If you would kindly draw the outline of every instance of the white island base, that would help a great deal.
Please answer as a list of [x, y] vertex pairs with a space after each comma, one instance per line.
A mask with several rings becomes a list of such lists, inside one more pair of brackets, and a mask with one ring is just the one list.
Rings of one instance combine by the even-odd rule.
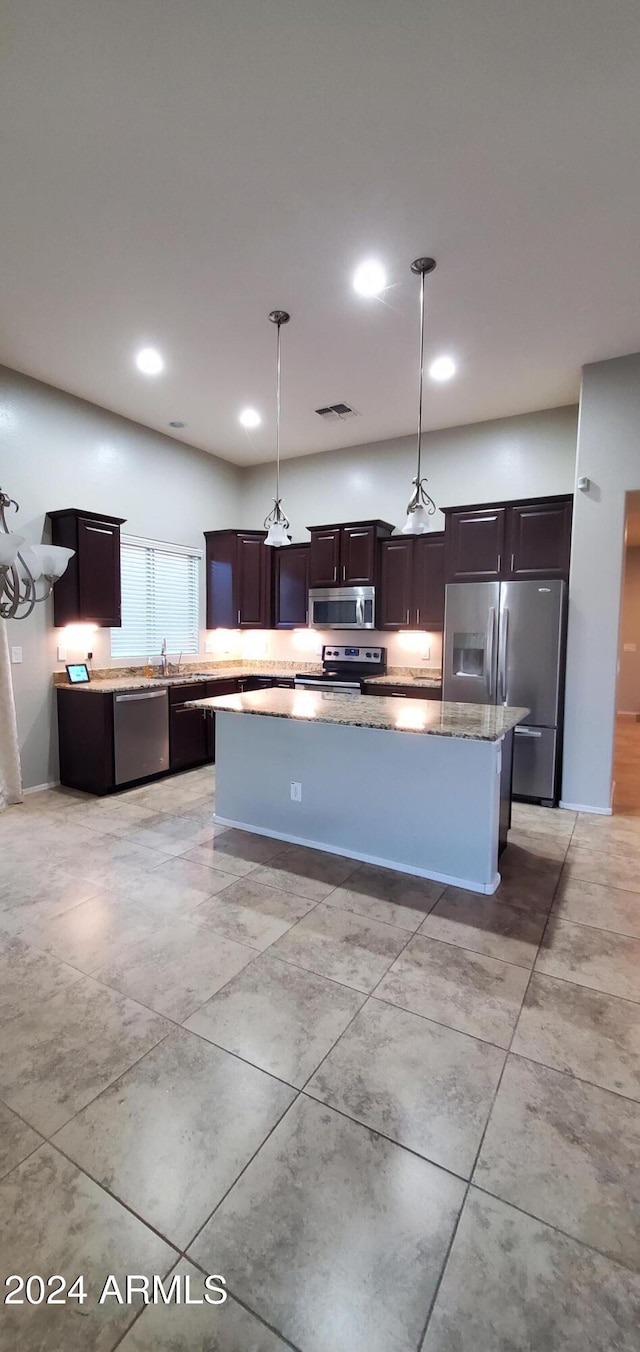
[[[499, 884], [498, 857], [500, 828], [502, 751], [511, 756], [511, 735], [488, 740], [301, 720], [296, 718], [223, 711], [224, 699], [210, 702], [216, 716], [216, 823], [365, 861], [482, 893], [493, 893]], [[301, 785], [301, 801], [292, 800], [292, 785]], [[266, 696], [249, 695], [246, 700], [266, 702]]]

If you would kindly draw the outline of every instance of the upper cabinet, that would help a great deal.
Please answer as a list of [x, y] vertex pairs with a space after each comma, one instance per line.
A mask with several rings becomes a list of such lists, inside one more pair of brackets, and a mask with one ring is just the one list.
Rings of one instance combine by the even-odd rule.
[[409, 629], [442, 630], [444, 621], [445, 555], [445, 532], [435, 532], [415, 537], [401, 535], [383, 539], [380, 544], [380, 570], [379, 625], [381, 629]]
[[475, 581], [492, 581], [500, 578], [505, 550], [505, 508], [500, 507], [451, 510], [446, 519], [446, 582]]
[[519, 504], [512, 507], [509, 512], [507, 528], [506, 575], [509, 579], [568, 578], [570, 555], [572, 512], [572, 499], [565, 499], [546, 503], [538, 502]]
[[537, 579], [535, 578], [568, 578], [571, 535], [572, 498], [564, 496], [475, 507], [446, 508], [446, 582]]
[[306, 544], [295, 544], [275, 549], [273, 565], [274, 575], [274, 619], [275, 629], [290, 629], [307, 626], [308, 620], [308, 587], [310, 546]]
[[206, 551], [206, 628], [248, 629], [269, 627], [271, 622], [271, 556], [274, 551], [264, 544], [266, 531], [205, 531]]
[[368, 585], [375, 585], [377, 581], [378, 565], [378, 541], [391, 535], [394, 528], [390, 523], [377, 520], [325, 526], [309, 527], [311, 537], [309, 569], [309, 584], [310, 588]]
[[73, 549], [74, 553], [63, 576], [56, 583], [53, 592], [55, 626], [60, 627], [79, 622], [90, 622], [103, 627], [121, 627], [120, 534], [120, 528], [125, 519], [72, 509], [48, 512], [52, 525], [52, 543]]

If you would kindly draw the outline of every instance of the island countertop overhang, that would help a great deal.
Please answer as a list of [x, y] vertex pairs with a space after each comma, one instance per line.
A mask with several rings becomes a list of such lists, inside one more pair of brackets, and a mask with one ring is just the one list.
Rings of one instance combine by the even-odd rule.
[[496, 742], [524, 720], [530, 710], [523, 707], [483, 705], [405, 698], [401, 703], [393, 696], [376, 696], [322, 691], [277, 689], [273, 689], [185, 702], [188, 706], [210, 714], [228, 713], [280, 718], [312, 723], [320, 723], [491, 742]]

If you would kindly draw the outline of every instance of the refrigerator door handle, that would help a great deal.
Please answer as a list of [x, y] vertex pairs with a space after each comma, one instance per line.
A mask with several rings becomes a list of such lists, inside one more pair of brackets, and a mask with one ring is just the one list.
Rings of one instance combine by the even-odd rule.
[[498, 661], [499, 683], [499, 698], [501, 703], [506, 704], [507, 700], [507, 654], [509, 613], [508, 609], [504, 607], [501, 614], [500, 633], [500, 647]]
[[514, 730], [515, 736], [520, 737], [537, 739], [541, 739], [542, 735], [542, 731], [520, 726], [517, 726]]
[[493, 700], [495, 696], [494, 684], [495, 662], [495, 643], [496, 611], [495, 607], [490, 607], [488, 613], [487, 628], [485, 637], [483, 678], [489, 699]]

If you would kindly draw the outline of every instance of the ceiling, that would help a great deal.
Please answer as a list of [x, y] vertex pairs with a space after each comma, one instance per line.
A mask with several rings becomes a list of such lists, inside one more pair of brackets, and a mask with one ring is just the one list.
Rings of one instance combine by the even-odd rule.
[[[450, 384], [427, 386], [426, 425], [440, 427], [574, 402], [582, 363], [640, 349], [640, 163], [640, 6], [633, 0], [290, 0], [2, 0], [0, 100], [2, 211], [0, 250], [1, 361], [166, 433], [171, 419], [185, 420], [184, 440], [244, 465], [273, 457], [275, 333], [266, 316], [274, 306], [290, 309], [293, 321], [283, 332], [283, 456], [301, 454], [412, 432], [416, 416], [418, 285], [408, 266], [418, 254], [433, 253], [439, 266], [427, 283], [427, 357], [450, 351], [460, 364]], [[361, 300], [350, 287], [353, 267], [370, 254], [386, 263], [391, 284], [383, 300]], [[167, 370], [155, 380], [138, 374], [132, 356], [144, 344], [162, 350]], [[326, 425], [313, 409], [342, 400], [355, 406], [360, 417]], [[236, 418], [247, 403], [264, 412], [263, 426], [247, 434]]]

